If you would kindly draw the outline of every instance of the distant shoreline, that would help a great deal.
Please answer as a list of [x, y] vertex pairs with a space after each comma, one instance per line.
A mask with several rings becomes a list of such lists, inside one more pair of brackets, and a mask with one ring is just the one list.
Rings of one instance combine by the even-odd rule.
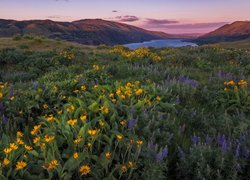
[[163, 39], [161, 40], [153, 40], [141, 42], [135, 43], [124, 44], [124, 46], [129, 48], [132, 49], [136, 49], [142, 47], [152, 47], [156, 48], [171, 47], [176, 47], [193, 46], [199, 46], [195, 43], [185, 41], [185, 39]]

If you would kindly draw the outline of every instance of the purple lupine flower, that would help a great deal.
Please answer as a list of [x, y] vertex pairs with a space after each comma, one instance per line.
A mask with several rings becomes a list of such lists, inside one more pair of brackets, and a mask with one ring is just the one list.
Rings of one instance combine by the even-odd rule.
[[239, 137], [239, 141], [242, 142], [246, 140], [246, 135], [242, 135]]
[[200, 137], [195, 135], [191, 137], [192, 142], [195, 144], [199, 143], [200, 141]]
[[162, 154], [163, 158], [166, 158], [168, 155], [168, 148], [166, 147], [162, 150]]
[[12, 86], [11, 85], [10, 90], [8, 97], [10, 98], [14, 96], [14, 87]]
[[193, 87], [196, 87], [200, 84], [195, 80], [193, 80], [188, 77], [184, 76], [180, 76], [179, 79], [180, 82], [184, 84], [189, 85]]
[[165, 148], [164, 149], [159, 151], [158, 154], [157, 153], [155, 158], [157, 162], [159, 162], [164, 161], [162, 160], [168, 156], [168, 150], [169, 149]]
[[223, 151], [224, 153], [228, 151], [231, 146], [231, 139], [229, 138], [226, 140], [225, 138], [221, 146], [222, 153]]
[[242, 154], [245, 159], [248, 159], [250, 154], [250, 152], [245, 145], [244, 148], [242, 150]]
[[240, 155], [240, 145], [242, 144], [238, 143], [235, 151], [235, 156], [237, 159]]
[[217, 139], [217, 143], [221, 146], [222, 146], [224, 141], [225, 141], [225, 135], [222, 135], [218, 134]]
[[156, 145], [153, 144], [153, 142], [151, 142], [148, 144], [148, 148], [152, 151], [156, 151], [156, 147], [157, 149]]
[[207, 135], [205, 139], [205, 141], [206, 145], [210, 145], [212, 142], [212, 138], [211, 137]]
[[136, 120], [132, 118], [128, 121], [128, 130], [130, 130], [135, 126], [136, 122]]
[[9, 120], [5, 115], [3, 115], [2, 120], [3, 124], [7, 124]]
[[3, 110], [3, 104], [4, 103], [0, 102], [0, 114]]
[[185, 156], [185, 152], [178, 146], [178, 153], [180, 157], [181, 160], [184, 160], [186, 155]]

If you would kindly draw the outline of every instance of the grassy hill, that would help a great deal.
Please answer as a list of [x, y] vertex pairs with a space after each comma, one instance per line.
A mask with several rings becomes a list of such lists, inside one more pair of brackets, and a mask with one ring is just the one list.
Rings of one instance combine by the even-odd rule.
[[26, 50], [39, 51], [59, 50], [61, 50], [65, 48], [66, 47], [72, 47], [84, 49], [94, 48], [94, 46], [89, 46], [67, 41], [61, 40], [57, 40], [49, 39], [45, 37], [39, 36], [26, 36], [22, 37], [16, 36], [18, 37], [9, 38], [0, 38], [0, 49], [8, 47], [9, 48], [14, 48]]
[[225, 48], [231, 48], [242, 49], [249, 50], [250, 48], [250, 39], [245, 39], [245, 40], [230, 42], [219, 43], [221, 44], [219, 45]]
[[227, 42], [238, 41], [250, 38], [250, 21], [237, 21], [230, 24], [227, 24], [213, 31], [202, 36], [201, 36], [195, 40], [198, 44], [205, 44], [214, 43]]
[[250, 138], [250, 91], [249, 87], [250, 77], [250, 55], [249, 51], [237, 49], [226, 49], [216, 46], [150, 49], [144, 48], [133, 51], [121, 46], [111, 47], [91, 47], [45, 39], [41, 41], [35, 38], [18, 40], [0, 39], [0, 163], [0, 179], [132, 179], [249, 179]]
[[44, 36], [55, 39], [56, 38], [73, 42], [77, 42], [82, 44], [93, 45], [97, 45], [104, 44], [108, 45], [121, 44], [126, 44], [136, 42], [140, 42], [158, 39], [171, 38], [179, 37], [176, 35], [170, 35], [162, 32], [158, 32], [150, 31], [137, 27], [121, 23], [99, 19], [87, 19], [70, 22], [58, 22], [50, 20], [33, 20], [21, 21], [0, 19], [0, 37], [11, 37], [17, 35], [23, 35], [23, 36], [31, 34]]

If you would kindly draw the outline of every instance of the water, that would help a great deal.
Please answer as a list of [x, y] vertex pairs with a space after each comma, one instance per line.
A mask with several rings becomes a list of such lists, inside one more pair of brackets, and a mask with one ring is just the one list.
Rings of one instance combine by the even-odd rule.
[[127, 44], [123, 45], [129, 48], [134, 50], [135, 49], [142, 47], [152, 47], [156, 48], [169, 47], [175, 47], [192, 46], [197, 46], [197, 44], [190, 42], [185, 42], [184, 40], [180, 39], [167, 39], [163, 40], [153, 40], [140, 43], [135, 43]]

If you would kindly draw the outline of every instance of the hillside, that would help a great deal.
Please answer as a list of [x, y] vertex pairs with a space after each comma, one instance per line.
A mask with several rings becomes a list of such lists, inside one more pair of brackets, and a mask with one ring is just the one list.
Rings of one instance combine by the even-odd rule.
[[250, 37], [249, 39], [241, 40], [240, 41], [226, 42], [219, 43], [219, 47], [220, 46], [224, 48], [233, 48], [238, 49], [249, 50], [250, 48]]
[[250, 21], [237, 21], [231, 24], [227, 24], [217, 29], [216, 30], [202, 36], [197, 39], [196, 42], [200, 44], [213, 43], [221, 42], [236, 41], [245, 39], [250, 38]]
[[160, 32], [148, 31], [131, 25], [98, 19], [88, 19], [70, 22], [57, 22], [49, 20], [36, 20], [22, 21], [8, 20], [0, 19], [0, 37], [10, 37], [16, 35], [24, 35], [29, 34], [42, 35], [51, 38], [57, 38], [69, 41], [77, 42], [82, 44], [93, 45], [105, 44], [109, 45], [120, 44], [125, 44], [129, 43], [146, 41], [158, 39], [171, 38], [175, 38], [177, 35], [171, 35], [164, 33]]

